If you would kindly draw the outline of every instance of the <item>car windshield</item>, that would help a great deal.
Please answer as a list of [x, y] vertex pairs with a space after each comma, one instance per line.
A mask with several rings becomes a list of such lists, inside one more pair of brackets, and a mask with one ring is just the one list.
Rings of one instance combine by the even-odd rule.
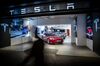
[[55, 34], [50, 33], [48, 33], [44, 35], [48, 36], [55, 36]]

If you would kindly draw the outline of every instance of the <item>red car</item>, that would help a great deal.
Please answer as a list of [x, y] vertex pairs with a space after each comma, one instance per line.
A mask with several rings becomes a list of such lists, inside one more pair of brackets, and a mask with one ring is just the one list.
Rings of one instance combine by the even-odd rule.
[[47, 43], [54, 44], [62, 43], [61, 44], [63, 43], [63, 39], [61, 37], [55, 36], [46, 36], [44, 39]]

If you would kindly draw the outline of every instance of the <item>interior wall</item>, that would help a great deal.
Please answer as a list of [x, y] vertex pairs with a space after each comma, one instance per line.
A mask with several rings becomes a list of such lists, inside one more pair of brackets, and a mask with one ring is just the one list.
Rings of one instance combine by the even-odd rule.
[[87, 38], [87, 47], [93, 51], [93, 40]]
[[[24, 25], [28, 25], [26, 24], [33, 25], [37, 25], [38, 18], [36, 17], [33, 18], [35, 19], [28, 19], [31, 17], [27, 18], [23, 18], [24, 22], [23, 20], [24, 24]], [[30, 23], [28, 23], [28, 22], [29, 22]]]

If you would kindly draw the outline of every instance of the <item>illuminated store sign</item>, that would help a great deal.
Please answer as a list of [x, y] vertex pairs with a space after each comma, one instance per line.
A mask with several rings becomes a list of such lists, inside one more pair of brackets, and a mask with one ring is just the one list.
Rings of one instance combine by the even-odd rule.
[[3, 31], [6, 32], [8, 25], [9, 24], [3, 23], [0, 25], [3, 26]]
[[77, 12], [87, 10], [90, 8], [90, 2], [76, 2], [78, 3], [74, 2], [76, 3], [72, 2], [68, 3], [66, 2], [62, 2], [60, 3], [54, 3], [42, 4], [38, 4], [35, 5], [33, 4], [34, 5], [30, 4], [32, 5], [25, 4], [29, 6], [19, 5], [18, 7], [14, 6], [10, 6], [9, 9], [9, 14], [13, 16], [17, 16], [20, 15], [18, 16], [23, 15], [30, 15], [35, 14], [33, 15], [39, 14], [37, 15], [42, 14], [46, 14], [44, 13], [49, 14], [51, 14], [61, 12], [75, 12], [79, 11]]
[[100, 22], [99, 18], [95, 18], [94, 20], [95, 26], [96, 33], [98, 30], [99, 28], [100, 30]]
[[[18, 8], [10, 10], [10, 14], [12, 15], [23, 14], [35, 13], [44, 12], [53, 12], [57, 10], [64, 10], [75, 9], [75, 4], [73, 3], [69, 3], [65, 4], [55, 4], [42, 6], [34, 6], [23, 8]], [[62, 6], [64, 7], [61, 7]]]

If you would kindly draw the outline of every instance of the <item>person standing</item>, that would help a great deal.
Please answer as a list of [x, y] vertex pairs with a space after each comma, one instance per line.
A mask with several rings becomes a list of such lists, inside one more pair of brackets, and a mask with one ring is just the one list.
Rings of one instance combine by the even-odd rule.
[[33, 45], [29, 54], [24, 60], [21, 64], [21, 66], [27, 65], [26, 64], [32, 57], [36, 59], [34, 60], [35, 66], [41, 66], [39, 65], [44, 66], [44, 42], [37, 34], [38, 28], [36, 26], [35, 32], [35, 36], [33, 36], [37, 39], [31, 43], [33, 44]]

